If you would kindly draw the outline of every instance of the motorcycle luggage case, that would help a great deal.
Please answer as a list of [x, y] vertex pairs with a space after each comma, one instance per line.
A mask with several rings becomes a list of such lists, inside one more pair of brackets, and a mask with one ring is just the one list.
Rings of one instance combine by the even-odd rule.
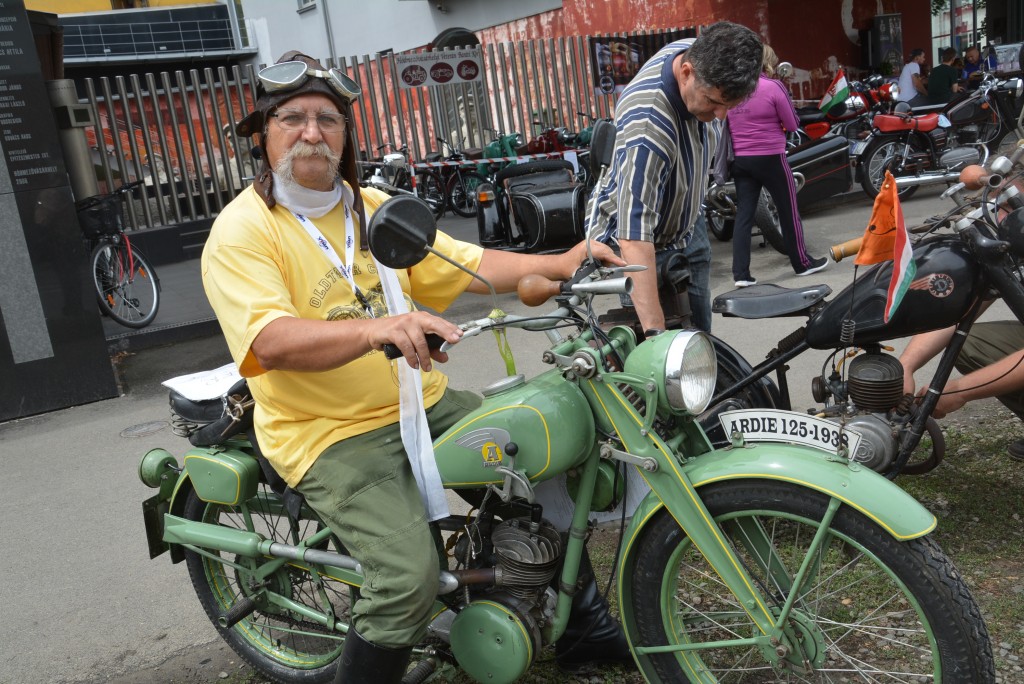
[[509, 194], [512, 216], [523, 238], [525, 250], [529, 252], [556, 251], [568, 249], [583, 239], [583, 217], [585, 209], [585, 190], [581, 184], [568, 180], [565, 171], [554, 171], [527, 175], [509, 179], [506, 186]]
[[844, 136], [828, 136], [802, 144], [787, 154], [787, 159], [792, 171], [802, 173], [806, 182], [797, 195], [797, 202], [800, 209], [822, 200], [847, 192], [852, 185], [852, 175], [849, 154], [849, 142]]

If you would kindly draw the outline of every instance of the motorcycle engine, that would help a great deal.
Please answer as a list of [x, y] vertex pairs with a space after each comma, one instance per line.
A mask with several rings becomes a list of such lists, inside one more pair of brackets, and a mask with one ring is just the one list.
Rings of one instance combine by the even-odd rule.
[[969, 165], [980, 163], [980, 150], [976, 147], [956, 147], [942, 154], [940, 158], [940, 166], [952, 171], [959, 170]]

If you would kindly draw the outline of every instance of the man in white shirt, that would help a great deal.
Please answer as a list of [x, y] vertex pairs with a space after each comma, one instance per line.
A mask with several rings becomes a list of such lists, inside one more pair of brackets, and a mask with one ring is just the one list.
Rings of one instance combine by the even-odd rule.
[[898, 100], [907, 102], [912, 107], [926, 106], [929, 102], [926, 80], [921, 77], [921, 66], [925, 61], [925, 55], [924, 50], [918, 48], [911, 51], [909, 60], [902, 70], [898, 81], [899, 91]]

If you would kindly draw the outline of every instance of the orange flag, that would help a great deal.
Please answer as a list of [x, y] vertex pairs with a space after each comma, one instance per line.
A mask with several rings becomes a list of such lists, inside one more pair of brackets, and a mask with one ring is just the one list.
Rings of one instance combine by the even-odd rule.
[[895, 181], [888, 169], [880, 190], [875, 200], [872, 214], [862, 239], [862, 243], [854, 262], [857, 265], [869, 265], [893, 259], [898, 228], [896, 214], [899, 203]]
[[876, 198], [871, 218], [863, 236], [862, 243], [854, 262], [857, 265], [870, 265], [890, 260], [894, 260], [883, 317], [884, 322], [888, 322], [898, 307], [916, 275], [916, 266], [899, 199], [897, 186], [891, 173], [887, 169], [882, 186]]

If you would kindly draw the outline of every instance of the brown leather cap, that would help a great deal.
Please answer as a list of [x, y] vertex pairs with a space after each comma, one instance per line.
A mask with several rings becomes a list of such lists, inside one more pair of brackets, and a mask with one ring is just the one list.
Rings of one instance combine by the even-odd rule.
[[[262, 139], [266, 125], [266, 117], [283, 103], [297, 96], [314, 93], [323, 95], [332, 100], [349, 123], [342, 157], [337, 173], [353, 189], [355, 197], [353, 207], [360, 220], [360, 247], [366, 249], [365, 230], [366, 222], [359, 182], [360, 177], [357, 165], [357, 150], [351, 105], [350, 101], [339, 94], [321, 78], [309, 77], [304, 83], [292, 90], [267, 93], [261, 83], [257, 83], [257, 100], [253, 111], [235, 125], [238, 136], [249, 137], [260, 133], [259, 148], [264, 148]], [[270, 209], [277, 205], [273, 195], [273, 177], [265, 149], [259, 149], [261, 162], [254, 181], [254, 189]], [[298, 51], [289, 51], [280, 57], [276, 63], [295, 61], [305, 62], [310, 68], [327, 71], [320, 62]]]
[[[313, 93], [325, 95], [336, 103], [342, 113], [347, 114], [351, 103], [335, 91], [322, 78], [310, 77], [297, 88], [290, 90], [267, 93], [262, 83], [258, 81], [256, 86], [257, 98], [254, 110], [235, 125], [236, 134], [245, 137], [249, 137], [256, 133], [262, 132], [267, 115], [286, 101], [296, 96]], [[325, 67], [315, 59], [298, 51], [289, 51], [280, 57], [275, 64], [293, 61], [302, 61], [315, 70], [326, 71]]]

